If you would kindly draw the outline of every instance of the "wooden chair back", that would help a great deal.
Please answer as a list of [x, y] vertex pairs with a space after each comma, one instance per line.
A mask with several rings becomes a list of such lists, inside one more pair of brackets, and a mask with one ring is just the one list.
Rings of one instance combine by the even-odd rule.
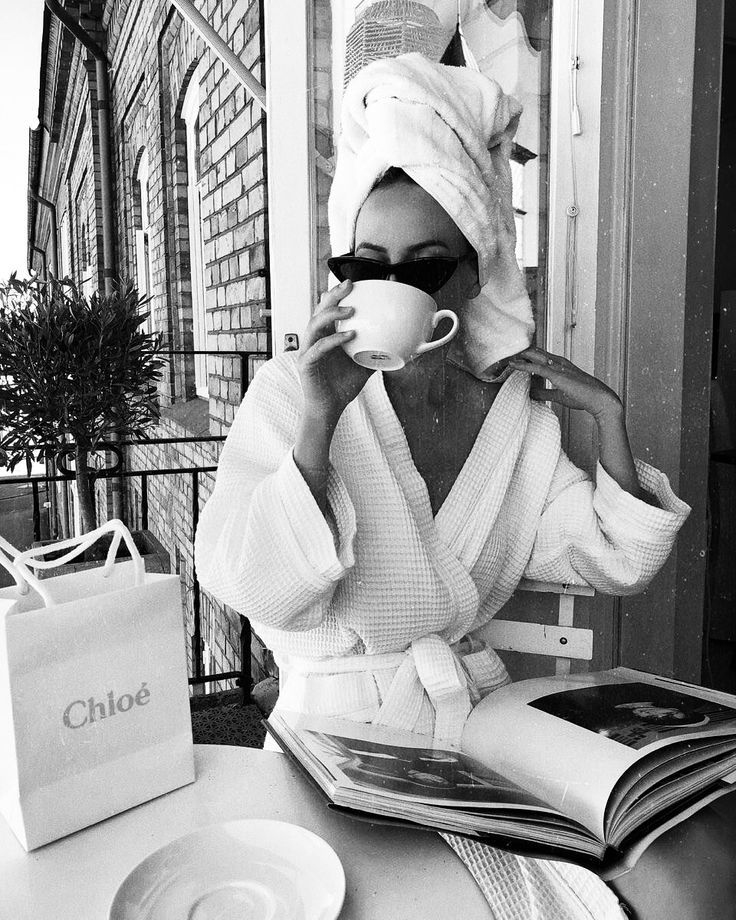
[[514, 621], [494, 618], [483, 631], [493, 649], [555, 657], [555, 672], [562, 675], [570, 674], [572, 660], [591, 660], [593, 653], [593, 630], [574, 626], [574, 608], [576, 596], [594, 596], [595, 590], [587, 586], [557, 584], [522, 579], [517, 590], [523, 591], [554, 594], [558, 596], [558, 624], [554, 625]]

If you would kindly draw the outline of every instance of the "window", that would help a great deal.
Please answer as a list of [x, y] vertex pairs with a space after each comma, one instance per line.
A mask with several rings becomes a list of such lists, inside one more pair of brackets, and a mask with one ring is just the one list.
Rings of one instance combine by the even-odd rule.
[[[135, 265], [137, 289], [140, 297], [148, 297], [152, 294], [151, 275], [150, 237], [149, 186], [149, 161], [147, 149], [145, 147], [141, 153], [135, 175], [135, 200], [138, 205], [136, 217], [135, 240]], [[151, 331], [153, 327], [152, 312], [146, 324], [147, 331]], [[147, 310], [151, 309], [149, 304]]]
[[[204, 71], [200, 64], [191, 76], [182, 106], [182, 115], [186, 128], [187, 196], [191, 279], [193, 349], [201, 352], [207, 349], [204, 267], [204, 253], [201, 210], [202, 192], [202, 181], [200, 161], [200, 84]], [[195, 387], [197, 395], [206, 399], [209, 397], [207, 367], [207, 355], [195, 355]]]
[[513, 195], [517, 240], [517, 259], [524, 274], [538, 326], [540, 341], [544, 341], [546, 286], [545, 270], [548, 239], [546, 216], [548, 196], [549, 131], [552, 0], [532, 0], [520, 3], [503, 0], [489, 0], [489, 2], [465, 2], [458, 18], [463, 38], [463, 50], [468, 66], [474, 67], [496, 80], [504, 90], [522, 103], [523, 110], [515, 137], [511, 157]]
[[89, 217], [88, 192], [87, 185], [87, 173], [85, 173], [81, 181], [76, 195], [74, 213], [76, 261], [75, 280], [82, 293], [86, 296], [90, 296], [97, 287], [91, 263], [90, 240], [88, 221]]
[[[342, 87], [358, 51], [370, 60], [376, 47], [385, 56], [419, 49], [436, 58], [442, 34], [446, 49], [455, 36], [467, 66], [476, 67], [498, 81], [506, 92], [519, 97], [524, 107], [512, 158], [518, 258], [525, 273], [537, 319], [539, 344], [566, 356], [587, 369], [593, 369], [598, 221], [598, 191], [603, 3], [574, 0], [366, 0], [315, 0], [314, 22], [308, 9], [296, 17], [286, 4], [266, 5], [266, 85], [269, 96], [269, 206], [272, 316], [275, 348], [283, 348], [283, 331], [303, 331], [323, 280], [320, 269], [326, 235], [325, 209], [320, 189], [326, 174], [325, 134], [335, 146]], [[289, 89], [305, 70], [313, 75], [312, 93], [298, 94]], [[331, 24], [327, 36], [323, 32], [325, 21]], [[585, 79], [578, 80], [579, 69], [584, 68]]]
[[59, 240], [59, 265], [58, 269], [61, 278], [72, 277], [72, 270], [70, 240], [69, 216], [68, 211], [63, 214], [59, 224], [58, 234]]

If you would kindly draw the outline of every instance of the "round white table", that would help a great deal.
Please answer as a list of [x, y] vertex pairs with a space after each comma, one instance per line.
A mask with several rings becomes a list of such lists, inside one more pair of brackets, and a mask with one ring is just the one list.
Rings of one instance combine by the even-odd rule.
[[294, 768], [285, 755], [248, 748], [198, 744], [195, 748], [196, 782], [27, 854], [4, 821], [0, 817], [0, 919], [5, 920], [106, 920], [115, 892], [126, 875], [149, 853], [182, 835], [209, 824], [242, 818], [266, 818], [299, 824], [326, 839], [341, 859], [346, 875], [346, 898], [339, 920], [437, 920], [462, 916], [463, 920], [488, 920], [493, 914], [465, 866], [435, 833], [368, 824], [329, 810], [320, 794]]

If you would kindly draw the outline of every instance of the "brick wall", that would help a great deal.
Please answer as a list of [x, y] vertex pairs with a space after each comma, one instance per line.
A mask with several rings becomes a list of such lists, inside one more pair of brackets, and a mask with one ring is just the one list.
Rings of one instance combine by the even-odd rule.
[[[146, 484], [149, 528], [169, 552], [172, 570], [181, 575], [188, 635], [194, 632], [193, 617], [193, 476], [189, 472], [180, 474], [148, 475]], [[219, 603], [203, 589], [200, 593], [200, 628], [206, 651], [205, 658], [205, 672], [225, 672], [240, 667], [240, 618], [235, 610]], [[221, 441], [189, 444], [139, 445], [129, 450], [127, 459], [130, 469], [151, 470], [205, 468], [217, 465]], [[131, 480], [128, 495], [128, 519], [131, 527], [140, 528], [143, 524], [143, 480], [137, 477]], [[254, 635], [251, 648], [251, 666], [255, 681], [266, 676], [269, 658], [258, 638]], [[214, 484], [214, 472], [199, 472], [197, 476], [200, 510], [211, 494]], [[165, 418], [157, 431], [157, 437], [181, 437], [181, 427], [175, 422]], [[190, 667], [192, 671], [192, 647], [190, 642], [188, 646]]]
[[[149, 200], [151, 231], [152, 309], [156, 328], [165, 332], [172, 351], [193, 349], [189, 214], [187, 204], [186, 130], [180, 110], [191, 79], [201, 79], [199, 132], [207, 344], [209, 351], [267, 351], [267, 323], [260, 311], [266, 306], [266, 215], [263, 142], [264, 132], [260, 111], [241, 86], [180, 16], [163, 2], [143, 7], [135, 25], [129, 21], [135, 10], [120, 5], [119, 20], [110, 19], [112, 57], [119, 86], [115, 90], [116, 128], [120, 133], [119, 234], [126, 239], [125, 254], [128, 269], [134, 267], [135, 167], [142, 148], [147, 148], [150, 168]], [[193, 358], [173, 359], [162, 390], [167, 414], [155, 437], [177, 438], [226, 432], [241, 401], [240, 360], [234, 355], [208, 356], [209, 404], [195, 396]], [[192, 482], [189, 475], [148, 478], [148, 526], [169, 551], [173, 568], [183, 576], [188, 624], [192, 632], [192, 575], [193, 571]], [[261, 79], [260, 15], [257, 2], [225, 0], [207, 3], [202, 10], [257, 78]], [[206, 670], [225, 671], [239, 666], [239, 616], [201, 592], [201, 630], [207, 651]], [[134, 447], [126, 457], [130, 469], [215, 466], [219, 452], [218, 442]], [[128, 514], [131, 522], [140, 523], [142, 499], [140, 479], [128, 486]], [[200, 507], [210, 494], [214, 480], [212, 475], [199, 475]]]
[[[167, 0], [85, 0], [67, 5], [94, 33], [109, 59], [117, 272], [121, 278], [136, 278], [136, 228], [141, 226], [141, 197], [135, 176], [144, 151], [148, 162], [150, 301], [151, 320], [172, 351], [191, 351], [196, 337], [191, 241], [197, 238], [190, 221], [187, 125], [181, 111], [188, 88], [198, 84], [200, 93], [197, 178], [200, 195], [206, 344], [207, 399], [198, 396], [192, 356], [172, 356], [159, 389], [164, 418], [151, 437], [174, 439], [180, 443], [139, 446], [126, 450], [126, 468], [135, 471], [216, 466], [220, 444], [215, 441], [182, 442], [189, 437], [220, 437], [226, 433], [241, 401], [241, 353], [267, 353], [270, 345], [266, 311], [269, 296], [268, 277], [265, 125], [261, 110], [227, 68]], [[69, 68], [69, 87], [65, 98], [59, 143], [48, 160], [51, 194], [67, 221], [71, 258], [78, 279], [82, 257], [80, 229], [84, 217], [88, 264], [94, 287], [103, 287], [99, 142], [94, 114], [97, 102], [94, 65], [78, 44], [60, 65]], [[169, 552], [173, 569], [182, 575], [188, 624], [192, 628], [193, 521], [191, 476], [173, 475], [148, 477], [148, 524]], [[260, 0], [197, 0], [198, 7], [259, 81], [264, 81]], [[330, 63], [331, 21], [329, 0], [316, 0], [313, 95], [317, 148], [327, 163], [333, 156]], [[209, 656], [207, 669], [232, 670], [238, 667], [240, 617], [202, 593], [201, 625]], [[317, 172], [318, 255], [322, 290], [327, 282], [324, 260], [329, 251], [326, 206], [330, 183], [328, 171]], [[123, 513], [131, 526], [141, 525], [142, 480], [125, 480]], [[99, 518], [113, 514], [111, 484], [98, 483]], [[199, 474], [199, 508], [212, 492], [213, 475]], [[259, 663], [269, 659], [256, 639], [252, 648]], [[249, 376], [258, 362], [248, 361]]]
[[[154, 328], [161, 332], [172, 351], [193, 350], [194, 325], [187, 188], [186, 128], [181, 109], [190, 79], [200, 79], [199, 152], [207, 350], [218, 353], [207, 358], [208, 400], [196, 395], [193, 357], [172, 357], [159, 390], [165, 418], [150, 437], [175, 439], [181, 443], [127, 448], [125, 461], [128, 471], [217, 466], [219, 442], [182, 443], [182, 439], [226, 434], [241, 398], [241, 360], [233, 352], [268, 352], [268, 322], [264, 313], [268, 298], [265, 132], [260, 108], [169, 2], [161, 0], [140, 3], [129, 0], [94, 0], [66, 5], [94, 35], [109, 59], [117, 272], [121, 278], [136, 277], [136, 228], [140, 226], [141, 204], [135, 174], [144, 149], [149, 161], [150, 308]], [[77, 42], [60, 66], [69, 68], [69, 84], [63, 104], [59, 142], [46, 159], [44, 193], [56, 200], [60, 220], [66, 212], [71, 260], [79, 281], [83, 256], [81, 227], [84, 223], [88, 270], [92, 289], [103, 289], [99, 141], [94, 113], [98, 101], [94, 65]], [[188, 627], [192, 630], [193, 521], [191, 475], [171, 475], [148, 478], [148, 520], [150, 529], [170, 553], [172, 569], [182, 574]], [[260, 81], [263, 77], [259, 0], [208, 0], [197, 5]], [[208, 650], [207, 670], [233, 670], [239, 667], [240, 617], [202, 592], [200, 629]], [[141, 479], [125, 480], [124, 514], [131, 527], [140, 526], [142, 511]], [[100, 520], [112, 515], [111, 485], [102, 481], [97, 485]], [[199, 506], [203, 506], [213, 487], [213, 475], [199, 474]], [[261, 662], [264, 652], [255, 639], [254, 652]], [[49, 229], [40, 224], [38, 238]]]
[[[265, 317], [261, 314], [266, 306], [266, 248], [265, 129], [259, 108], [223, 64], [210, 53], [204, 87], [205, 100], [201, 111], [202, 163], [206, 192], [202, 205], [204, 228], [206, 275], [206, 294], [213, 351], [266, 351], [268, 346]], [[207, 8], [215, 26], [260, 82], [263, 78], [261, 55], [260, 19], [258, 5], [240, 0], [234, 3], [208, 3]], [[233, 359], [212, 358], [208, 361], [211, 426], [212, 433], [225, 433], [241, 399]]]
[[87, 289], [96, 289], [103, 284], [101, 259], [97, 258], [102, 249], [100, 241], [102, 233], [101, 218], [96, 202], [96, 174], [99, 170], [99, 156], [98, 143], [92, 117], [92, 104], [87, 86], [96, 94], [95, 70], [88, 67], [85, 54], [77, 46], [75, 53], [74, 79], [70, 82], [68, 103], [59, 144], [71, 151], [67, 170], [59, 169], [55, 179], [58, 184], [57, 205], [57, 218], [67, 215], [68, 240], [72, 279], [80, 286], [87, 280]]

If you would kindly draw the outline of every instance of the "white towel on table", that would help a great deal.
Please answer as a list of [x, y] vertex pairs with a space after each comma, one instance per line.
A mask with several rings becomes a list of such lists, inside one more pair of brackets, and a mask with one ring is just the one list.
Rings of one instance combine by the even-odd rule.
[[481, 294], [463, 308], [461, 331], [452, 346], [451, 358], [480, 378], [490, 378], [489, 367], [529, 346], [534, 329], [530, 302], [515, 255], [515, 226], [512, 204], [509, 154], [521, 107], [491, 79], [476, 71], [434, 63], [416, 52], [373, 62], [359, 72], [345, 90], [336, 170], [329, 201], [331, 242], [334, 255], [353, 250], [357, 215], [368, 194], [390, 166], [401, 168], [446, 210], [478, 254]]
[[491, 908], [493, 920], [626, 920], [628, 913], [612, 889], [593, 873], [572, 863], [521, 856], [463, 837], [446, 833], [440, 834], [466, 865], [481, 889]]

